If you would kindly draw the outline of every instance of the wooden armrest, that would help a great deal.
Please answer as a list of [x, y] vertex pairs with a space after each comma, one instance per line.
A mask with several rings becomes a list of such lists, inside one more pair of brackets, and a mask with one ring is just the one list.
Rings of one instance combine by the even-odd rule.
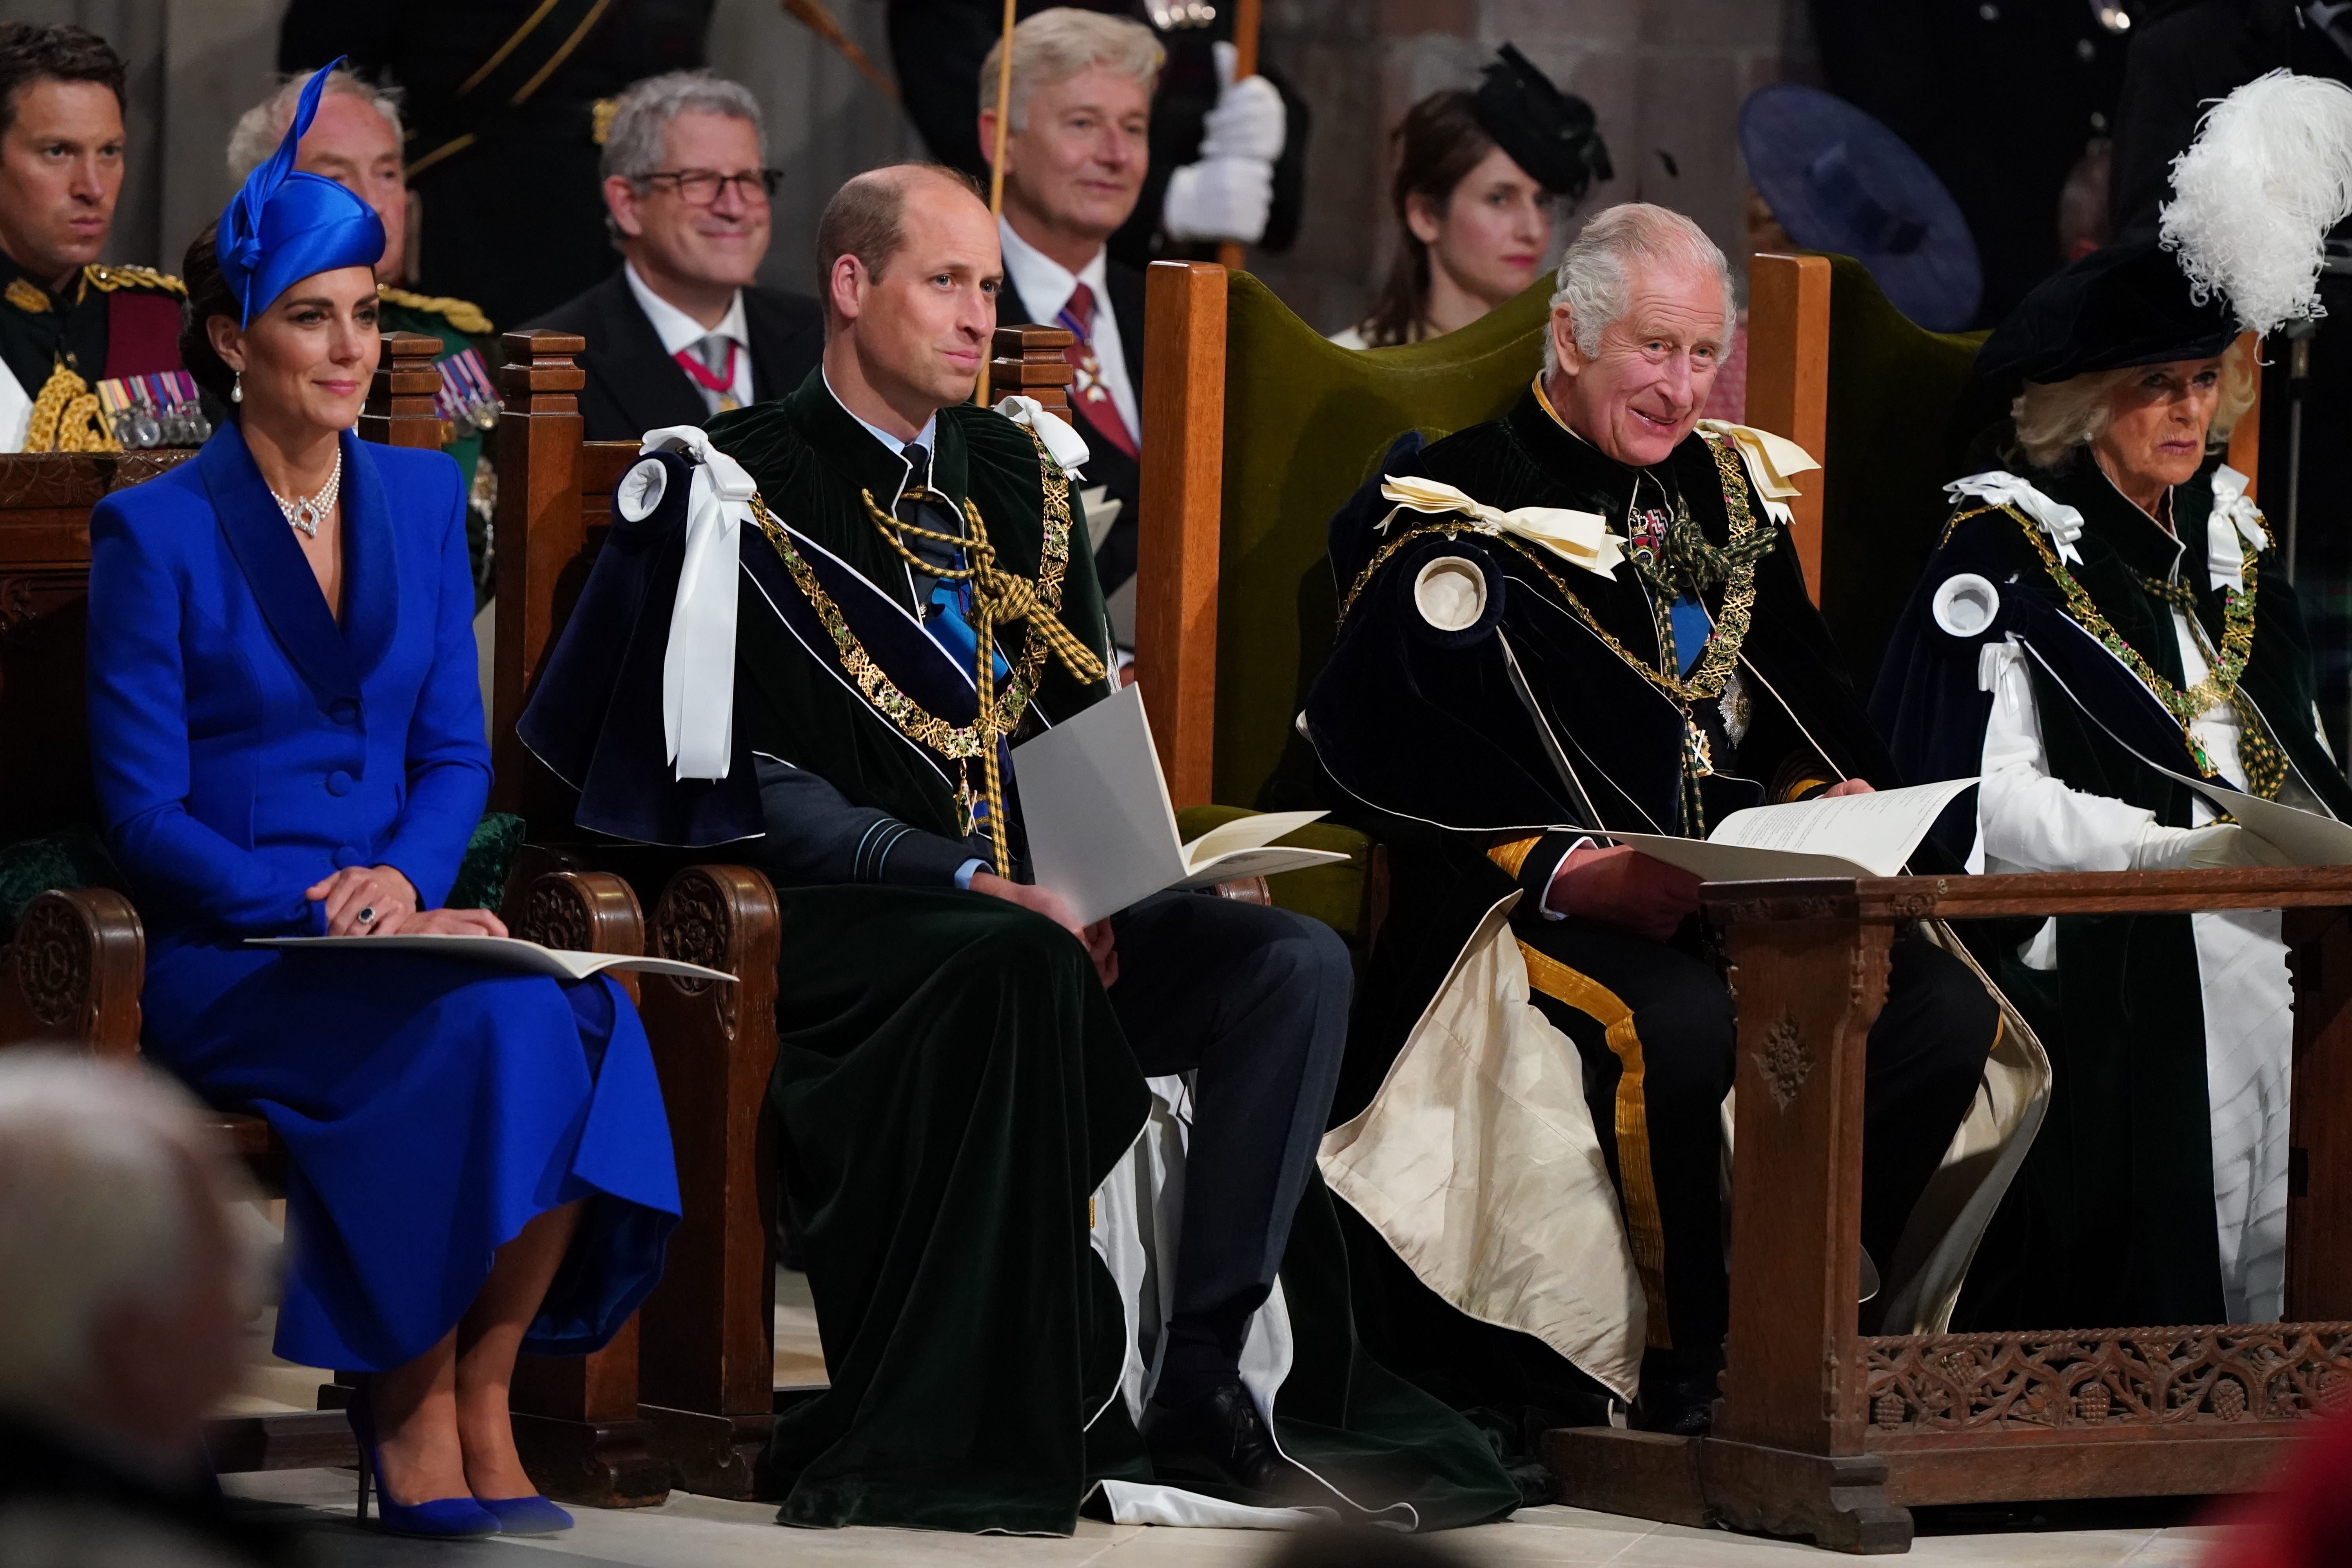
[[2352, 905], [2352, 866], [2098, 873], [2047, 873], [1852, 879], [1813, 879], [1706, 884], [1699, 899], [1713, 923], [1855, 918], [1869, 923], [2075, 914], [2193, 912], [2234, 909], [2295, 908]]
[[19, 924], [14, 942], [0, 951], [0, 1047], [32, 1044], [83, 1050], [109, 1058], [136, 1057], [142, 1025], [140, 1001], [144, 961], [143, 930], [127, 897], [109, 889], [49, 889], [34, 900]]
[[[644, 916], [635, 893], [624, 879], [611, 872], [564, 870], [541, 875], [530, 887], [519, 927], [509, 927], [513, 934], [560, 950], [635, 956], [646, 953]], [[609, 971], [635, 1004], [641, 996], [641, 976], [631, 970]]]
[[673, 1135], [684, 1215], [669, 1243], [666, 1275], [644, 1308], [641, 1397], [646, 1404], [715, 1415], [768, 1415], [773, 1409], [773, 1272], [770, 1253], [774, 1190], [774, 1157], [765, 1105], [778, 1046], [774, 1016], [781, 921], [774, 889], [761, 873], [739, 865], [688, 867], [669, 880], [655, 913], [652, 950], [660, 956], [700, 963], [738, 976], [736, 984], [646, 975], [641, 1011], [653, 1046]]

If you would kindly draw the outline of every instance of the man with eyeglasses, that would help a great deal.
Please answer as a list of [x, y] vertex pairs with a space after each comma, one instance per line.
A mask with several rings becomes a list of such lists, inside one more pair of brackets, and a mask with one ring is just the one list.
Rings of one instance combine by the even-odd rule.
[[770, 195], [782, 175], [767, 166], [759, 104], [745, 88], [702, 72], [674, 72], [639, 82], [619, 100], [602, 158], [608, 225], [625, 264], [602, 282], [530, 324], [579, 334], [587, 340], [580, 405], [589, 440], [634, 439], [651, 428], [707, 423], [713, 415], [778, 396], [798, 385], [823, 354], [824, 317], [817, 301], [753, 282], [771, 237]]

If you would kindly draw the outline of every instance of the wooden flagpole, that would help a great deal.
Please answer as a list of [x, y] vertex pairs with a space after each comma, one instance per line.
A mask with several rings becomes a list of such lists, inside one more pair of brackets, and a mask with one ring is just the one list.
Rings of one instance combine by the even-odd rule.
[[[1001, 220], [1003, 211], [1006, 155], [1010, 120], [1010, 100], [1017, 0], [1004, 0], [995, 101], [990, 196], [991, 219]], [[989, 405], [992, 347], [983, 350], [973, 401], [983, 407]]]
[[837, 51], [887, 97], [896, 103], [901, 96], [897, 86], [846, 33], [820, 0], [782, 0], [782, 9]]
[[[1235, 0], [1234, 42], [1236, 53], [1235, 78], [1237, 81], [1258, 73], [1258, 49], [1262, 0]], [[1218, 249], [1218, 261], [1230, 270], [1241, 269], [1244, 257], [1244, 246], [1236, 240], [1220, 243]]]

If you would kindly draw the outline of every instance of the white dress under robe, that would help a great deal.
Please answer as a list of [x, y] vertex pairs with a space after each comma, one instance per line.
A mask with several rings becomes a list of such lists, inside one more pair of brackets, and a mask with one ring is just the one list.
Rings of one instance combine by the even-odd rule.
[[[2283, 1318], [2292, 1042], [2290, 983], [2279, 910], [2202, 912], [2191, 916], [2203, 1000], [2216, 1217], [2225, 1308], [2231, 1322], [2270, 1322]], [[2109, 871], [2134, 868], [2134, 852], [2154, 825], [2153, 814], [2117, 799], [2079, 792], [2050, 773], [2025, 651], [2013, 642], [1987, 645], [1979, 667], [1980, 684], [1994, 699], [1982, 753], [1978, 839], [1972, 871]], [[2191, 727], [2222, 778], [2242, 788], [2237, 714], [2226, 702], [2210, 709]], [[2210, 666], [2200, 633], [2177, 607], [2171, 612], [2187, 686], [2205, 679]], [[2056, 967], [2055, 921], [2047, 922], [2020, 954], [2032, 968]], [[2292, 775], [2281, 793], [2282, 802], [2325, 814], [2326, 809]], [[2195, 825], [2207, 825], [2216, 814], [2200, 796], [2193, 801]]]

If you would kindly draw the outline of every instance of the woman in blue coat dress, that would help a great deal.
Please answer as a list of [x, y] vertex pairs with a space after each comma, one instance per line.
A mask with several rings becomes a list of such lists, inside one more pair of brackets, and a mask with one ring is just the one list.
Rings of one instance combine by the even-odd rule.
[[314, 77], [280, 148], [190, 253], [184, 363], [234, 411], [193, 462], [107, 500], [92, 515], [89, 707], [100, 807], [148, 932], [143, 1048], [215, 1102], [264, 1114], [287, 1144], [289, 1253], [276, 1350], [291, 1362], [373, 1372], [353, 1415], [391, 1528], [427, 1534], [542, 1533], [571, 1522], [527, 1480], [513, 1443], [506, 1397], [516, 1353], [581, 1354], [604, 1344], [653, 1287], [679, 1205], [666, 1119], [643, 1030], [625, 994], [604, 979], [576, 984], [402, 952], [299, 952], [245, 945], [254, 936], [504, 931], [488, 911], [441, 909], [486, 798], [490, 770], [478, 689], [462, 481], [447, 457], [358, 442], [352, 434], [380, 353], [373, 267], [384, 241], [377, 217], [350, 191], [290, 166], [321, 86]]

